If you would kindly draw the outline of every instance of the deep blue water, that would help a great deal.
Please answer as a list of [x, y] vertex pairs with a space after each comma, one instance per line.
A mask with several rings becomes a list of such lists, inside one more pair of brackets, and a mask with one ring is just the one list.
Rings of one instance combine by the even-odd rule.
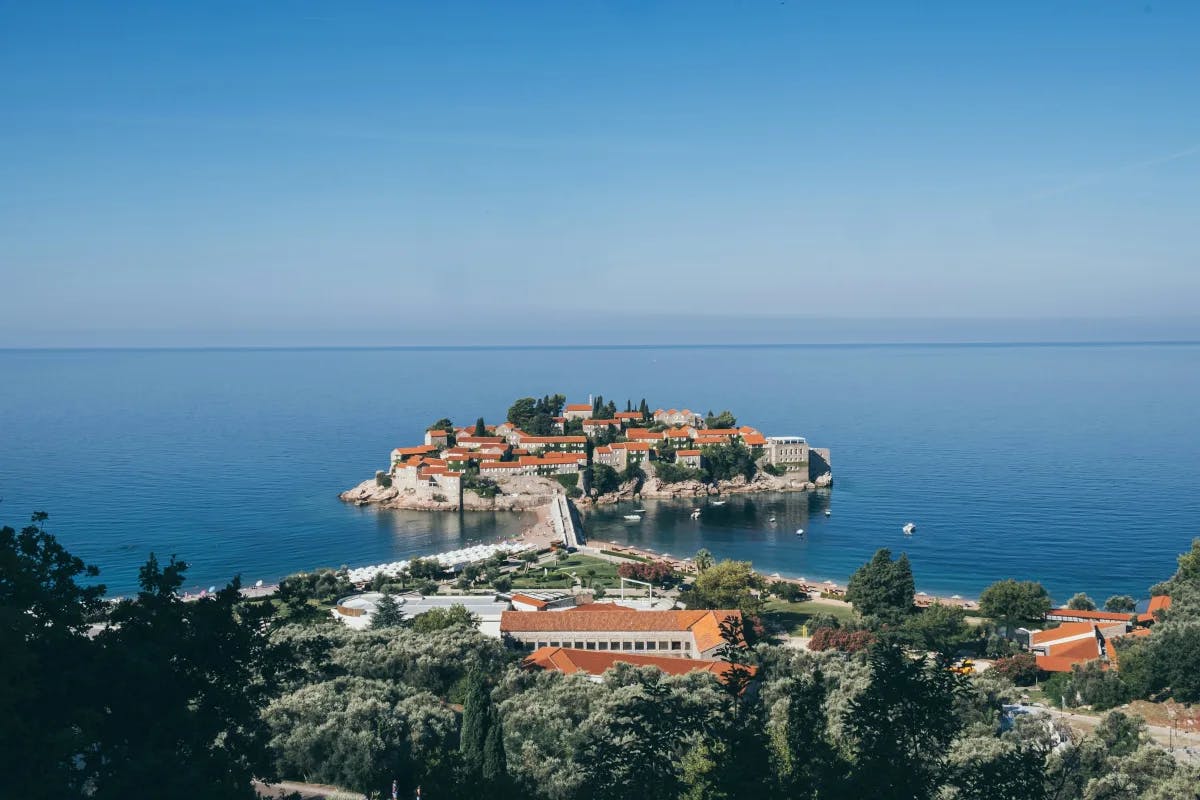
[[[910, 553], [920, 590], [973, 595], [997, 577], [1041, 579], [1059, 601], [1082, 589], [1100, 600], [1112, 593], [1140, 594], [1173, 571], [1174, 559], [1200, 531], [1200, 412], [1200, 345], [1173, 345], [867, 346], [574, 349], [0, 351], [0, 521], [19, 526], [34, 509], [51, 512], [51, 529], [75, 552], [100, 567], [111, 592], [129, 592], [146, 553], [177, 554], [192, 564], [189, 585], [206, 586], [240, 573], [251, 582], [321, 565], [366, 564], [436, 551], [519, 531], [517, 516], [381, 512], [344, 506], [335, 495], [383, 467], [392, 446], [417, 441], [424, 427], [437, 418], [500, 420], [514, 396], [561, 392], [578, 401], [589, 393], [704, 411], [727, 409], [769, 434], [799, 434], [833, 450], [835, 487], [811, 496], [736, 498], [692, 522], [689, 502], [651, 504], [641, 525], [625, 525], [614, 508], [590, 516], [593, 533], [683, 555], [703, 546], [719, 555], [750, 559], [764, 571], [842, 580], [881, 545]], [[899, 528], [910, 519], [920, 526], [910, 539]]]

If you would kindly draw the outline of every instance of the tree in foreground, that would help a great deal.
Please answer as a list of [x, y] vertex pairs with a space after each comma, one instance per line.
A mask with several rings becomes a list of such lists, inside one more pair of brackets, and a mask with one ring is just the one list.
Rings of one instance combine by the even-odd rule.
[[751, 616], [758, 616], [762, 610], [762, 601], [757, 593], [762, 587], [762, 579], [753, 570], [751, 562], [724, 560], [699, 573], [682, 598], [689, 608], [718, 609], [738, 609]]
[[1045, 588], [1039, 583], [1032, 581], [1019, 581], [1012, 579], [1005, 579], [992, 584], [984, 590], [980, 597], [980, 610], [982, 614], [998, 621], [1003, 627], [1007, 638], [1012, 638], [1018, 625], [1022, 622], [1032, 622], [1042, 620], [1051, 607], [1049, 596]]
[[503, 741], [502, 723], [492, 698], [489, 685], [481, 672], [474, 670], [468, 677], [468, 691], [464, 706], [460, 739], [460, 751], [467, 779], [481, 788], [484, 794], [502, 796], [508, 784], [507, 764]]
[[876, 552], [871, 561], [859, 568], [851, 577], [847, 588], [846, 599], [853, 604], [856, 610], [865, 617], [874, 617], [886, 623], [899, 624], [912, 612], [915, 594], [914, 579], [909, 561], [905, 553], [893, 561], [890, 549], [882, 548]]
[[869, 663], [871, 680], [867, 689], [851, 700], [844, 724], [853, 752], [849, 796], [890, 800], [922, 800], [933, 797], [942, 780], [947, 748], [962, 726], [954, 709], [959, 677], [944, 668], [927, 666], [922, 660], [911, 658], [898, 646], [878, 645], [870, 652]]
[[38, 512], [21, 532], [7, 526], [0, 529], [0, 798], [81, 797], [86, 776], [76, 756], [88, 746], [101, 710], [95, 706], [92, 683], [96, 675], [94, 663], [98, 648], [86, 635], [89, 618], [101, 612], [104, 586], [83, 586], [77, 581], [95, 578], [99, 570], [68, 553], [42, 526], [48, 515]]
[[820, 798], [837, 798], [843, 796], [841, 784], [845, 777], [845, 764], [828, 736], [828, 722], [824, 707], [826, 700], [826, 689], [822, 672], [817, 668], [810, 677], [795, 680], [788, 694], [782, 726], [772, 732], [772, 746], [773, 768], [779, 795], [796, 800], [816, 800]]
[[379, 629], [399, 627], [403, 622], [404, 616], [399, 603], [391, 593], [385, 593], [383, 597], [378, 601], [375, 613], [372, 615], [371, 628]]

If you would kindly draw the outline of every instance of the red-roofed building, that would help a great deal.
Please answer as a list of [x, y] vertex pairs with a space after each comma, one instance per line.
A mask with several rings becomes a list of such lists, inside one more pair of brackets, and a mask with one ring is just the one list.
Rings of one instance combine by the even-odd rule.
[[440, 447], [444, 447], [448, 445], [449, 437], [449, 432], [441, 429], [430, 429], [425, 432], [424, 443], [429, 446]]
[[1171, 606], [1172, 601], [1170, 596], [1166, 595], [1159, 595], [1151, 598], [1146, 612], [1137, 616], [1138, 622], [1144, 624], [1151, 624], [1157, 621], [1160, 614], [1168, 611]]
[[593, 417], [593, 406], [590, 404], [567, 404], [564, 410], [564, 416], [566, 420], [577, 419], [587, 419]]
[[1131, 625], [1136, 618], [1136, 614], [1117, 612], [1112, 612], [1100, 610], [1081, 610], [1065, 608], [1053, 609], [1044, 616], [1047, 621], [1066, 622], [1093, 622], [1098, 624], [1109, 623], [1121, 623]]
[[391, 452], [391, 459], [393, 464], [401, 462], [412, 456], [424, 456], [436, 452], [438, 448], [431, 445], [420, 445], [420, 446], [396, 448]]
[[585, 452], [587, 440], [587, 436], [538, 436], [520, 435], [517, 440], [516, 444], [532, 453], [546, 450], [568, 452]]
[[680, 658], [703, 658], [716, 654], [724, 644], [720, 629], [721, 622], [730, 616], [740, 619], [740, 611], [687, 610], [683, 611], [579, 611], [568, 610], [559, 613], [541, 614], [514, 611], [501, 614], [501, 635], [533, 649], [544, 647], [567, 647], [584, 650], [662, 655]]
[[603, 431], [615, 431], [621, 429], [621, 422], [617, 419], [599, 419], [591, 418], [583, 420], [582, 424], [582, 428], [585, 434], [594, 435]]
[[639, 441], [649, 443], [657, 443], [662, 441], [664, 437], [662, 432], [653, 432], [647, 429], [637, 428], [630, 428], [626, 430], [625, 437], [631, 441]]
[[698, 469], [702, 467], [702, 454], [700, 449], [684, 449], [682, 450], [677, 450], [675, 454], [677, 464], [691, 468]]
[[[616, 652], [601, 652], [592, 650], [555, 647], [544, 647], [536, 650], [522, 662], [522, 667], [529, 669], [553, 670], [566, 674], [582, 673], [597, 681], [604, 673], [618, 663], [626, 663], [636, 666], [652, 666], [669, 675], [681, 675], [697, 671], [709, 672], [722, 682], [726, 681], [733, 666], [725, 661], [706, 659], [689, 659]], [[756, 668], [748, 667], [751, 679], [756, 675]]]
[[456, 446], [460, 448], [475, 449], [479, 449], [487, 445], [502, 446], [508, 444], [504, 436], [488, 436], [480, 437], [463, 435], [456, 439]]
[[1035, 655], [1038, 667], [1046, 672], [1070, 672], [1073, 665], [1100, 659], [1108, 667], [1116, 667], [1116, 653], [1111, 641], [1127, 634], [1128, 626], [1124, 623], [1099, 624], [1093, 621], [1074, 621], [1064, 623], [1056, 628], [1034, 632], [1030, 638], [1030, 649]]

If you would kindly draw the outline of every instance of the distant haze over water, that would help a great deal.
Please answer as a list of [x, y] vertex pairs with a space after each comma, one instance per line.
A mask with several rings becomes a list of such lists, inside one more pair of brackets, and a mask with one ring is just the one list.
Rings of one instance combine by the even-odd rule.
[[[322, 565], [359, 565], [403, 558], [515, 533], [523, 523], [517, 515], [386, 512], [344, 506], [335, 495], [384, 467], [391, 447], [418, 441], [424, 428], [438, 417], [498, 422], [515, 396], [562, 392], [575, 401], [595, 392], [617, 401], [732, 412], [769, 434], [799, 434], [832, 449], [835, 483], [830, 493], [735, 498], [691, 523], [690, 502], [649, 504], [647, 518], [636, 527], [618, 522], [620, 509], [601, 509], [589, 517], [597, 532], [682, 556], [704, 546], [721, 556], [751, 559], [762, 571], [843, 580], [879, 546], [910, 553], [919, 590], [974, 595], [994, 579], [1010, 576], [1044, 581], [1059, 602], [1082, 590], [1100, 601], [1114, 592], [1138, 595], [1173, 571], [1175, 558], [1200, 531], [1200, 499], [1193, 489], [1200, 465], [1200, 344], [868, 345], [849, 346], [385, 349], [43, 350], [0, 350], [0, 498], [0, 522], [19, 527], [35, 509], [51, 513], [50, 527], [72, 551], [98, 566], [113, 593], [129, 592], [149, 550], [190, 561], [189, 586], [209, 586], [240, 572], [248, 583]], [[919, 526], [911, 539], [899, 530], [910, 519]]]

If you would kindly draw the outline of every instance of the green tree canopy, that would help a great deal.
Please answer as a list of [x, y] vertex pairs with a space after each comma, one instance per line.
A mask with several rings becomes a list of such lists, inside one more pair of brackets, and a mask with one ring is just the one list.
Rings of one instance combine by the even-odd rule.
[[737, 427], [737, 421], [733, 414], [728, 410], [724, 410], [719, 414], [714, 416], [710, 411], [706, 418], [705, 423], [705, 427], [712, 429], [729, 429]]
[[439, 430], [453, 433], [454, 429], [452, 421], [447, 418], [441, 418], [429, 426], [428, 430], [435, 431]]
[[1107, 598], [1104, 604], [1104, 609], [1109, 612], [1126, 613], [1131, 613], [1135, 611], [1136, 607], [1136, 602], [1133, 597], [1126, 595], [1114, 595]]
[[890, 549], [880, 548], [868, 563], [859, 568], [851, 577], [847, 589], [846, 598], [862, 616], [877, 618], [883, 622], [896, 623], [901, 621], [912, 612], [915, 594], [915, 585], [910, 563], [905, 553], [893, 561]]
[[1072, 596], [1067, 604], [1067, 608], [1074, 610], [1081, 610], [1092, 611], [1096, 610], [1096, 604], [1087, 594], [1080, 592]]
[[724, 560], [698, 574], [691, 585], [683, 593], [683, 600], [689, 608], [724, 609], [741, 609], [746, 615], [757, 616], [762, 612], [762, 601], [757, 592], [763, 588], [761, 578], [753, 571], [751, 562]]
[[477, 437], [482, 437], [487, 436], [487, 430], [484, 418], [480, 416], [477, 420], [472, 434]]
[[1005, 629], [1005, 635], [1011, 639], [1016, 627], [1023, 622], [1037, 622], [1042, 620], [1051, 607], [1048, 593], [1041, 584], [1033, 581], [1019, 581], [1012, 579], [1005, 579], [992, 584], [984, 590], [980, 597], [980, 610], [982, 614], [999, 622]]
[[961, 607], [935, 603], [909, 616], [904, 622], [903, 631], [909, 642], [922, 649], [936, 653], [945, 660], [951, 659], [964, 647], [976, 638], [972, 628], [965, 622], [966, 612]]

